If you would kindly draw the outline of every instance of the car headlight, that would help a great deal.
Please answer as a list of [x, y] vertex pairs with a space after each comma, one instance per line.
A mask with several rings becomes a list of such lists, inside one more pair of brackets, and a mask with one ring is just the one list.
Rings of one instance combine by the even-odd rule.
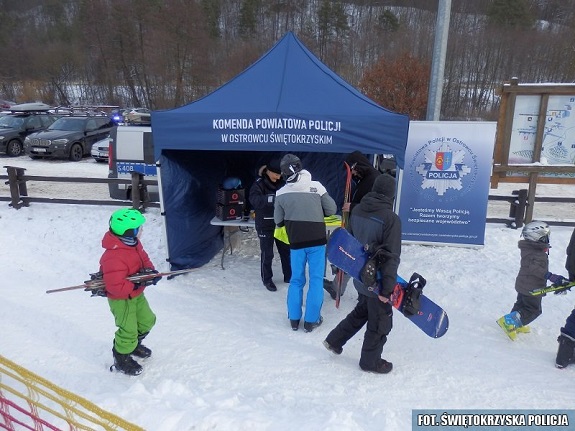
[[70, 141], [67, 139], [56, 139], [51, 142], [58, 145], [62, 144], [66, 144]]
[[30, 143], [31, 139], [30, 137], [26, 137], [24, 141], [26, 143]]
[[0, 135], [0, 141], [4, 140], [6, 138], [4, 136]]

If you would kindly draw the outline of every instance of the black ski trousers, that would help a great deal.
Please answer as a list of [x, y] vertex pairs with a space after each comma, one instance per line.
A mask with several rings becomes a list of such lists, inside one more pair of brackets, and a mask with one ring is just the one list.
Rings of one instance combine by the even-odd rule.
[[289, 245], [277, 240], [273, 235], [273, 231], [259, 231], [258, 234], [260, 244], [261, 260], [261, 277], [264, 284], [269, 283], [272, 279], [273, 275], [272, 266], [274, 255], [273, 247], [275, 242], [280, 258], [284, 280], [288, 280], [291, 279], [291, 274], [290, 251]]
[[326, 341], [336, 349], [342, 347], [366, 324], [366, 329], [359, 363], [362, 368], [367, 369], [375, 369], [379, 359], [381, 358], [382, 352], [388, 336], [392, 328], [392, 317], [393, 313], [391, 304], [382, 302], [376, 297], [369, 297], [360, 293], [358, 296], [358, 302], [356, 306], [327, 336]]
[[540, 315], [542, 314], [542, 296], [538, 296], [526, 295], [519, 293], [517, 295], [517, 299], [511, 311], [519, 311], [521, 321], [523, 325], [527, 325], [536, 319]]

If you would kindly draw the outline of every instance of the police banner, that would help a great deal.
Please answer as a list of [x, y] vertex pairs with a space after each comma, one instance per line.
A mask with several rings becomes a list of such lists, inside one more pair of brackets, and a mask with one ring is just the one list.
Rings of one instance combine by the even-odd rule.
[[405, 168], [402, 176], [398, 212], [402, 222], [402, 239], [407, 242], [480, 246], [484, 245], [484, 238], [493, 150], [495, 138], [496, 122], [411, 122], [405, 157]]

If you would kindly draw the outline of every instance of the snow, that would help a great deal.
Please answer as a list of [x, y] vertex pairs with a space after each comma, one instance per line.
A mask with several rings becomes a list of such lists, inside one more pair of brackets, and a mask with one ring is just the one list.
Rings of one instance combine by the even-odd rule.
[[[574, 305], [572, 294], [545, 296], [543, 315], [530, 325], [533, 332], [521, 335], [512, 343], [494, 321], [509, 311], [515, 300], [514, 280], [519, 266], [518, 232], [499, 224], [487, 224], [485, 247], [476, 249], [415, 245], [404, 245], [399, 273], [408, 278], [415, 270], [429, 280], [424, 293], [444, 307], [450, 318], [450, 329], [442, 339], [431, 339], [398, 313], [394, 313], [394, 326], [384, 350], [384, 358], [394, 363], [394, 370], [386, 376], [362, 372], [358, 366], [363, 330], [346, 345], [341, 356], [330, 354], [321, 343], [329, 332], [354, 306], [356, 293], [350, 285], [338, 310], [326, 293], [323, 308], [324, 325], [309, 333], [291, 331], [286, 315], [286, 284], [282, 282], [279, 261], [273, 263], [278, 292], [267, 292], [259, 278], [259, 250], [254, 233], [237, 233], [234, 253], [225, 257], [225, 271], [220, 266], [220, 254], [202, 268], [146, 289], [147, 299], [157, 315], [157, 324], [146, 340], [154, 356], [142, 362], [145, 372], [136, 378], [109, 372], [114, 325], [105, 299], [91, 296], [83, 290], [46, 294], [45, 290], [79, 284], [97, 269], [101, 250], [100, 242], [114, 207], [38, 204], [17, 211], [0, 202], [2, 281], [0, 285], [1, 333], [0, 354], [48, 380], [145, 429], [159, 431], [210, 430], [411, 430], [411, 409], [569, 409], [573, 406], [575, 366], [562, 370], [554, 368], [558, 332]], [[107, 166], [87, 159], [79, 163], [20, 159], [4, 159], [4, 165], [23, 166], [28, 175], [107, 176]], [[169, 270], [160, 209], [149, 209], [141, 241], [159, 270]], [[573, 228], [554, 226], [551, 234], [550, 271], [564, 275], [565, 249]], [[572, 186], [546, 186], [542, 189], [553, 195], [574, 196]], [[5, 185], [0, 186], [1, 196], [9, 195]]]

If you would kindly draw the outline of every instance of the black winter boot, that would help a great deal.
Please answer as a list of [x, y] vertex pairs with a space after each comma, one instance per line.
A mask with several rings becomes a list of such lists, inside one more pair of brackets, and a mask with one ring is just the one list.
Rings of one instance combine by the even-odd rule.
[[575, 339], [563, 333], [561, 333], [557, 340], [559, 343], [556, 360], [556, 368], [564, 368], [568, 365], [575, 362]]
[[318, 321], [316, 322], [305, 322], [304, 320], [304, 332], [312, 332], [313, 330], [321, 325], [323, 321], [323, 317], [321, 316], [320, 316]]
[[145, 333], [138, 336], [138, 343], [136, 347], [132, 353], [130, 354], [136, 357], [145, 359], [146, 358], [150, 357], [152, 354], [152, 350], [142, 344], [143, 339], [149, 334]]
[[297, 331], [299, 328], [300, 322], [299, 318], [298, 320], [290, 320], [290, 324], [293, 331]]
[[145, 346], [140, 342], [131, 354], [132, 355], [136, 357], [144, 359], [150, 357], [152, 354], [152, 350]]
[[386, 374], [392, 371], [393, 365], [392, 363], [385, 360], [381, 358], [377, 362], [375, 368], [369, 368], [365, 367], [360, 364], [360, 367], [363, 371], [376, 373], [381, 374]]
[[325, 279], [323, 281], [323, 287], [326, 292], [329, 293], [330, 297], [334, 300], [335, 300], [337, 296], [337, 292], [334, 290], [332, 281]]
[[[112, 350], [114, 358], [114, 363], [113, 367], [117, 370], [124, 373], [128, 375], [135, 376], [139, 375], [144, 369], [128, 354], [123, 354], [119, 353], [113, 348]], [[109, 369], [112, 370], [112, 367]]]

